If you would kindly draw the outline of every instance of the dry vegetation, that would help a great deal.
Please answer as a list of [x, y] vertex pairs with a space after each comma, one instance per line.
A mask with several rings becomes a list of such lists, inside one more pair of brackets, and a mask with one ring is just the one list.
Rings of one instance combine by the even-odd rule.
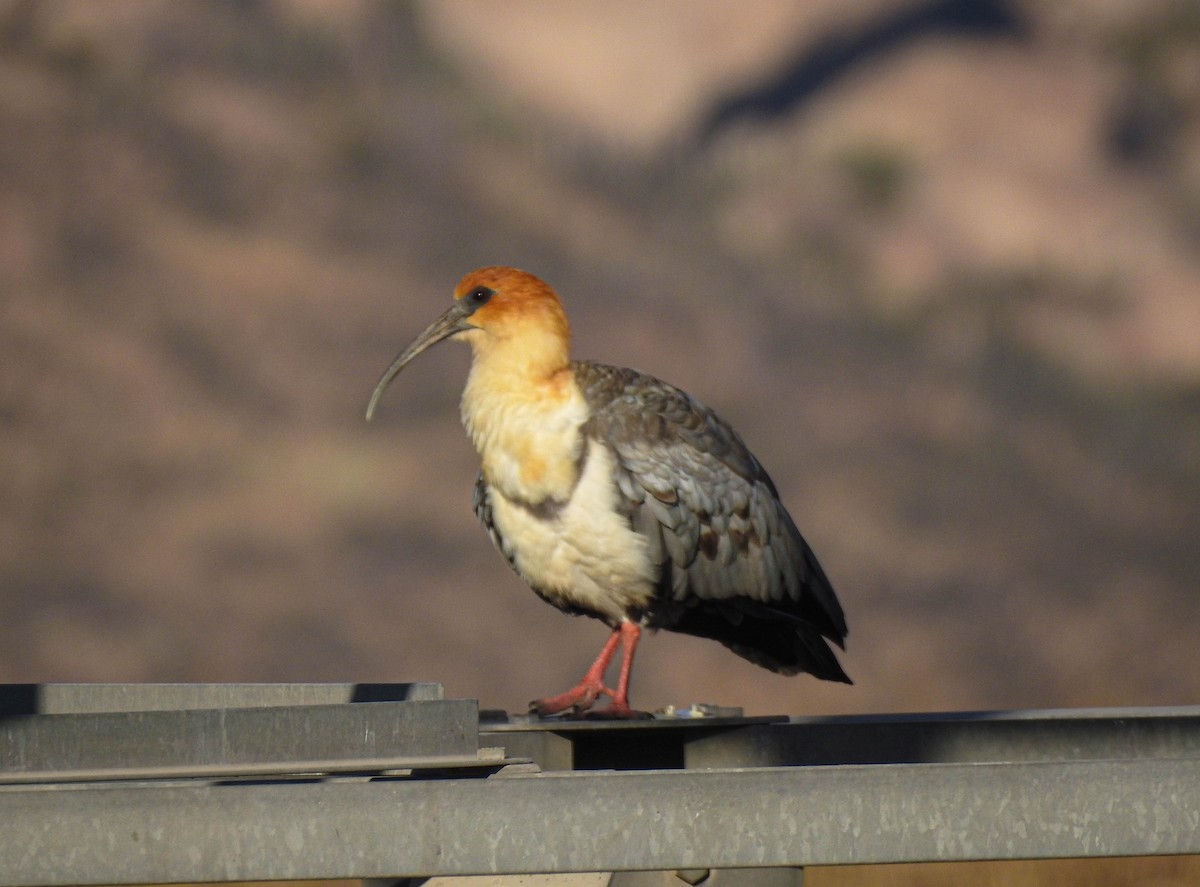
[[[574, 678], [602, 637], [598, 626], [547, 609], [508, 572], [469, 513], [475, 459], [456, 422], [466, 354], [447, 345], [406, 372], [371, 428], [360, 417], [379, 370], [442, 307], [457, 276], [478, 264], [515, 263], [555, 282], [573, 315], [579, 355], [639, 367], [682, 385], [732, 419], [765, 463], [838, 587], [850, 619], [849, 688], [770, 676], [705, 642], [660, 635], [646, 644], [634, 701], [650, 706], [703, 700], [786, 713], [1196, 703], [1200, 691], [1200, 32], [1195, 2], [837, 2], [661, 3], [501, 4], [5, 0], [0, 14], [0, 680], [442, 680], [450, 693], [509, 710]], [[975, 869], [962, 877], [978, 884], [1184, 883], [1200, 876], [1182, 860]], [[942, 869], [887, 871], [886, 882], [959, 883]], [[862, 870], [812, 872], [812, 884], [880, 883]]]

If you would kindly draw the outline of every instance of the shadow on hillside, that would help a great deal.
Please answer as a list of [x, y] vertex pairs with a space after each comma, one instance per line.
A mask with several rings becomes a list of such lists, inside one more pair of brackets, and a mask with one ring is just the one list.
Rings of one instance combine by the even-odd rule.
[[814, 43], [804, 45], [779, 68], [761, 81], [717, 100], [696, 129], [695, 142], [702, 148], [726, 129], [744, 120], [772, 121], [798, 110], [821, 90], [860, 67], [927, 37], [938, 35], [962, 37], [1019, 38], [1026, 34], [1026, 25], [1008, 0], [932, 0], [900, 10], [889, 12], [866, 24], [858, 31], [827, 34]]

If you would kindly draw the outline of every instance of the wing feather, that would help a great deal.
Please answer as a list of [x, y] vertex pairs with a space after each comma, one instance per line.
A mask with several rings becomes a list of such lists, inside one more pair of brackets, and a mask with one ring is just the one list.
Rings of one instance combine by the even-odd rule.
[[824, 640], [842, 645], [847, 631], [844, 616], [830, 582], [779, 500], [774, 484], [734, 430], [707, 407], [676, 388], [637, 371], [578, 361], [573, 370], [592, 411], [583, 432], [611, 448], [617, 464], [616, 488], [634, 529], [646, 537], [660, 565], [660, 603], [648, 614], [650, 625], [718, 639], [746, 658], [785, 673], [806, 670], [825, 678], [848, 680]]

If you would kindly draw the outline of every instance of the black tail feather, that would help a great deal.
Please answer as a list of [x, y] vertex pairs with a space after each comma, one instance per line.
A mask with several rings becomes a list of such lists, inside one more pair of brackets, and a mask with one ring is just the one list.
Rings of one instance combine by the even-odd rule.
[[[792, 675], [804, 672], [824, 680], [852, 683], [840, 664], [834, 652], [818, 627], [797, 617], [782, 614], [756, 602], [741, 599], [737, 601], [707, 601], [678, 613], [676, 618], [661, 626], [669, 630], [718, 641], [743, 658], [776, 673]], [[841, 637], [833, 637], [833, 641], [841, 646]]]

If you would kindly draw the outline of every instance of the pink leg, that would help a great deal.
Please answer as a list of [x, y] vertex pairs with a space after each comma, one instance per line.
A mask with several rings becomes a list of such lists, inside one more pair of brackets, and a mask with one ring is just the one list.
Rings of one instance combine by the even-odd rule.
[[601, 651], [578, 685], [562, 694], [552, 697], [533, 701], [530, 705], [531, 710], [542, 716], [556, 714], [571, 708], [579, 712], [591, 707], [600, 695], [614, 696], [614, 692], [603, 686], [603, 676], [622, 638], [621, 629], [614, 629]]
[[[640, 627], [632, 622], [626, 621], [613, 631], [600, 653], [577, 686], [557, 696], [533, 701], [530, 708], [541, 716], [556, 714], [572, 708], [577, 713], [582, 713], [592, 706], [600, 695], [610, 696], [612, 702], [594, 715], [598, 717], [619, 718], [648, 717], [644, 713], [631, 709], [628, 703], [628, 691], [634, 654], [640, 635]], [[624, 648], [616, 691], [603, 686], [603, 677], [618, 647], [623, 642]]]
[[622, 661], [616, 691], [608, 694], [613, 699], [609, 705], [595, 714], [599, 717], [624, 718], [639, 718], [650, 717], [647, 714], [633, 709], [628, 705], [628, 693], [634, 655], [641, 633], [640, 627], [635, 623], [626, 621], [621, 624], [618, 630], [624, 642]]

